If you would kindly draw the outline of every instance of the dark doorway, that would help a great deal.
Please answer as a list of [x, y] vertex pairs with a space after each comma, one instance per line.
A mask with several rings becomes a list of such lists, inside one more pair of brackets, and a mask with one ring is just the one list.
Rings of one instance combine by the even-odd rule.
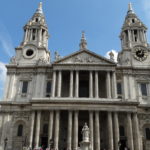
[[121, 138], [120, 141], [120, 146], [119, 150], [124, 150], [126, 147], [126, 139], [125, 138]]
[[79, 144], [82, 140], [82, 130], [83, 126], [79, 125], [78, 132], [78, 138]]
[[41, 140], [41, 145], [43, 149], [43, 150], [47, 150], [46, 149], [48, 146], [48, 137], [42, 137]]

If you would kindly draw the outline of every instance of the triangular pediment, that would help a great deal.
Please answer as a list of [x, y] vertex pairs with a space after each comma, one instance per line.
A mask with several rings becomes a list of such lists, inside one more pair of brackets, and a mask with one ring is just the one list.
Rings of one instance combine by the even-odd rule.
[[83, 51], [78, 51], [68, 56], [62, 58], [54, 62], [54, 64], [98, 64], [111, 65], [115, 65], [116, 63], [102, 56], [98, 55], [95, 53], [88, 50], [81, 50]]

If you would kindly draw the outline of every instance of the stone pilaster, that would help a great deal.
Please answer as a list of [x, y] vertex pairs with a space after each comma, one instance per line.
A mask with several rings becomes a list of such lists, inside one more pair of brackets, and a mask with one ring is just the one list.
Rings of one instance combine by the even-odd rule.
[[99, 89], [98, 82], [99, 84], [98, 75], [98, 71], [96, 71], [95, 74], [95, 98], [98, 98], [99, 96]]
[[89, 97], [92, 98], [93, 96], [93, 72], [91, 70], [89, 73]]
[[35, 148], [38, 148], [39, 146], [40, 132], [40, 127], [41, 115], [41, 111], [38, 111], [37, 114], [36, 127], [36, 131], [35, 135], [36, 133], [35, 138]]
[[107, 90], [106, 88], [107, 94], [107, 98], [111, 98], [111, 87], [110, 76], [110, 72], [107, 72], [106, 80], [106, 84]]
[[127, 139], [128, 147], [130, 150], [134, 150], [133, 139], [133, 135], [132, 126], [131, 115], [129, 112], [127, 115]]
[[78, 111], [75, 111], [74, 114], [74, 134], [73, 138], [74, 136], [73, 146], [73, 150], [77, 150], [78, 148]]
[[97, 110], [95, 113], [95, 150], [100, 150], [100, 128], [99, 117], [99, 113]]
[[55, 93], [56, 85], [56, 71], [53, 71], [53, 75], [52, 86], [52, 97], [55, 97]]
[[54, 111], [50, 111], [49, 114], [49, 123], [48, 132], [49, 130], [48, 135], [48, 144], [51, 144], [49, 143], [53, 136], [53, 130], [54, 116]]
[[32, 148], [33, 138], [34, 127], [35, 117], [35, 112], [32, 112], [31, 117], [31, 121], [30, 132], [29, 143], [29, 147]]
[[73, 71], [70, 71], [70, 84], [69, 93], [69, 97], [73, 97]]
[[89, 122], [90, 136], [90, 144], [91, 150], [95, 149], [94, 148], [93, 139], [93, 134], [94, 136], [93, 131], [93, 112], [91, 110], [89, 113]]
[[114, 150], [113, 136], [113, 132], [112, 119], [112, 112], [108, 112], [108, 140], [109, 146], [108, 144], [109, 150]]
[[118, 150], [118, 142], [120, 141], [119, 134], [119, 127], [118, 114], [117, 112], [114, 112], [114, 137], [115, 143], [114, 141], [115, 146], [115, 150]]
[[60, 121], [59, 123], [60, 119], [60, 112], [58, 111], [56, 111], [55, 116], [55, 125], [54, 138], [54, 149], [57, 150], [58, 150], [59, 142], [59, 127]]
[[78, 99], [79, 95], [79, 71], [76, 71], [76, 75], [75, 86], [75, 97], [77, 97]]
[[67, 143], [67, 150], [71, 150], [72, 148], [72, 136], [73, 138], [72, 133], [72, 111], [69, 111], [68, 114], [68, 130]]
[[62, 71], [59, 71], [58, 76], [58, 85], [57, 89], [58, 87], [57, 92], [57, 97], [61, 97], [61, 93], [62, 83]]

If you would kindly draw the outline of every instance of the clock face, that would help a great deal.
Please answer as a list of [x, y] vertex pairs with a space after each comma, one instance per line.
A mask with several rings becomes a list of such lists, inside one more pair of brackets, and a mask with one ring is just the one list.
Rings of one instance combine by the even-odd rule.
[[148, 54], [148, 53], [145, 47], [137, 46], [139, 47], [135, 47], [134, 50], [133, 54], [135, 59], [139, 61], [143, 61], [147, 58]]

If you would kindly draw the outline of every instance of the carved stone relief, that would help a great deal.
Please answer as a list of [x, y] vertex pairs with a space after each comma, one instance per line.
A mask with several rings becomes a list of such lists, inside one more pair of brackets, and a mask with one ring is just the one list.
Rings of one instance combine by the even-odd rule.
[[14, 120], [18, 120], [20, 119], [23, 120], [21, 119], [29, 120], [30, 114], [30, 112], [14, 112], [13, 115]]

